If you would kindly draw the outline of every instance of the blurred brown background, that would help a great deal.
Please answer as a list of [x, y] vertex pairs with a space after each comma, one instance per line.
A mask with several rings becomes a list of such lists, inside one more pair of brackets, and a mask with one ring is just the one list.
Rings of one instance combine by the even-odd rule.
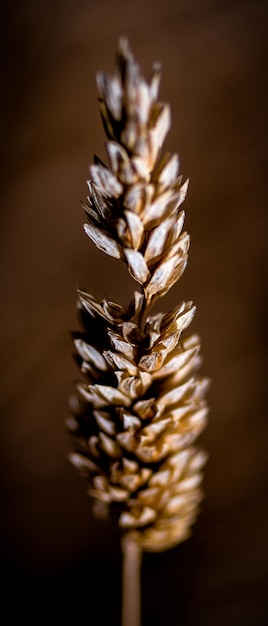
[[210, 426], [201, 438], [210, 455], [205, 478], [206, 499], [191, 540], [164, 554], [145, 556], [143, 566], [143, 626], [197, 626], [263, 626], [268, 623], [267, 580], [267, 437], [265, 331], [266, 312], [267, 166], [267, 126], [268, 0], [178, 0], [125, 2], [121, 0], [7, 0], [1, 3], [2, 118], [1, 247], [1, 413], [2, 471], [1, 512], [1, 583], [9, 611], [36, 623], [43, 617], [86, 619], [86, 623], [113, 626], [120, 624], [121, 548], [114, 528], [93, 519], [85, 484], [65, 459], [69, 450], [63, 427], [68, 397], [79, 375], [70, 356], [72, 349], [69, 331], [76, 328], [76, 286], [85, 287], [97, 296], [127, 302], [135, 286], [121, 265], [98, 252], [83, 233], [79, 201], [87, 195], [88, 164], [95, 153], [104, 157], [104, 138], [98, 109], [95, 76], [98, 69], [112, 70], [118, 36], [126, 33], [147, 78], [154, 60], [162, 61], [161, 97], [172, 104], [173, 126], [165, 146], [180, 153], [183, 174], [190, 177], [186, 225], [192, 240], [189, 266], [182, 279], [160, 305], [165, 309], [183, 299], [194, 299], [198, 310], [191, 330], [201, 333], [204, 359], [203, 372], [212, 378]]

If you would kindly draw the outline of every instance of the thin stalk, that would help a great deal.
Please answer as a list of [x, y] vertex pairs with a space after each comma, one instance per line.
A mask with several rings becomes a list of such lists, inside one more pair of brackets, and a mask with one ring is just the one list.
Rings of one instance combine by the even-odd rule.
[[152, 307], [153, 304], [152, 299], [149, 304], [147, 298], [146, 300], [145, 291], [143, 287], [142, 286], [141, 291], [141, 292], [143, 296], [143, 302], [142, 307], [139, 313], [136, 317], [138, 326], [143, 333], [144, 329], [145, 323], [146, 321], [146, 317], [148, 313]]
[[140, 582], [141, 560], [142, 554], [140, 548], [130, 535], [126, 535], [122, 540], [122, 554], [123, 558], [122, 579], [122, 626], [141, 626], [141, 611], [140, 588]]

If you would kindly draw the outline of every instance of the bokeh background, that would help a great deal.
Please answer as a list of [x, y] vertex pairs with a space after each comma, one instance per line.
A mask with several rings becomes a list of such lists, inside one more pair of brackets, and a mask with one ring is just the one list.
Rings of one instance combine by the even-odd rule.
[[170, 626], [263, 626], [268, 623], [267, 460], [268, 433], [265, 378], [267, 363], [265, 355], [267, 204], [267, 124], [268, 4], [266, 0], [135, 0], [6, 0], [1, 2], [2, 173], [1, 192], [1, 443], [2, 486], [1, 493], [1, 590], [10, 614], [38, 624], [42, 617], [83, 620], [90, 624], [114, 626], [120, 624], [121, 564], [120, 544], [116, 531], [106, 523], [94, 520], [84, 484], [67, 460], [68, 446], [63, 429], [68, 406], [68, 398], [79, 375], [72, 360], [70, 330], [76, 328], [76, 286], [84, 287], [96, 295], [127, 303], [134, 286], [124, 267], [97, 251], [83, 232], [80, 202], [87, 194], [88, 165], [95, 153], [104, 158], [104, 137], [98, 109], [95, 75], [98, 69], [112, 70], [118, 36], [125, 33], [148, 79], [153, 61], [162, 61], [161, 99], [171, 102], [173, 122], [165, 147], [180, 154], [182, 174], [190, 178], [186, 226], [191, 235], [190, 263], [183, 277], [161, 304], [166, 309], [182, 299], [193, 299], [198, 308], [191, 330], [201, 333], [204, 359], [203, 372], [212, 378], [210, 423], [201, 440], [211, 456], [205, 472], [206, 499], [191, 539], [166, 553], [144, 556], [142, 576], [143, 626], [166, 624]]

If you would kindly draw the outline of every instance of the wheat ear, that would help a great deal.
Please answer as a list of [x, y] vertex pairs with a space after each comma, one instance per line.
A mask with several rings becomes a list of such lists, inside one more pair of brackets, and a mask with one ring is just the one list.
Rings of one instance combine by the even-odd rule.
[[[122, 38], [119, 43], [114, 75], [99, 73], [97, 77], [101, 113], [107, 140], [108, 168], [98, 157], [90, 167], [89, 196], [83, 206], [87, 219], [85, 232], [98, 248], [107, 254], [126, 263], [130, 274], [140, 286], [126, 310], [116, 303], [104, 300], [100, 302], [85, 291], [78, 291], [82, 331], [73, 334], [76, 353], [85, 380], [77, 384], [77, 393], [71, 402], [72, 416], [67, 423], [74, 451], [70, 456], [71, 461], [89, 481], [89, 494], [96, 500], [95, 514], [112, 517], [122, 532], [126, 554], [130, 552], [127, 542], [138, 550], [164, 550], [186, 539], [197, 514], [202, 492], [200, 485], [202, 477], [201, 469], [206, 459], [205, 453], [192, 445], [206, 424], [207, 406], [204, 398], [209, 381], [198, 376], [200, 341], [196, 334], [182, 334], [193, 319], [195, 308], [191, 302], [183, 302], [167, 313], [149, 314], [149, 310], [158, 298], [164, 295], [182, 275], [187, 263], [190, 236], [183, 231], [184, 213], [181, 207], [186, 195], [188, 183], [178, 176], [179, 164], [178, 155], [168, 153], [160, 157], [161, 148], [170, 126], [170, 107], [158, 100], [160, 72], [159, 64], [154, 66], [151, 80], [148, 84], [143, 77], [126, 40]], [[124, 622], [130, 625], [129, 613]]]

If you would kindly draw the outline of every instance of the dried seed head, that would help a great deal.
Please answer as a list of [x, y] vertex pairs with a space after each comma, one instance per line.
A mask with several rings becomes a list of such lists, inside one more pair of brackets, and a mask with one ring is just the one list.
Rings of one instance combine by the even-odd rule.
[[161, 159], [160, 152], [170, 125], [170, 107], [157, 100], [160, 74], [159, 66], [154, 67], [151, 82], [145, 81], [125, 39], [120, 39], [114, 75], [99, 73], [97, 77], [102, 118], [108, 141], [106, 145], [109, 168], [96, 157], [90, 171], [88, 203], [82, 204], [87, 217], [85, 232], [97, 247], [105, 253], [126, 263], [131, 276], [140, 285], [141, 293], [136, 291], [128, 308], [124, 310], [119, 304], [104, 300], [100, 302], [84, 291], [78, 291], [83, 329], [75, 335], [74, 342], [84, 381], [77, 384], [77, 397], [72, 400], [72, 416], [67, 423], [74, 450], [69, 459], [89, 481], [89, 492], [99, 503], [97, 514], [105, 515], [112, 511], [122, 532], [131, 533], [142, 548], [150, 550], [165, 549], [186, 538], [197, 513], [202, 494], [200, 487], [201, 469], [207, 457], [193, 445], [205, 426], [208, 410], [204, 397], [209, 382], [196, 376], [200, 363], [200, 342], [197, 335], [180, 336], [192, 320], [195, 308], [191, 302], [181, 304], [167, 313], [148, 314], [148, 309], [160, 297], [164, 295], [181, 276], [187, 263], [190, 236], [183, 231], [184, 213], [180, 207], [186, 196], [188, 182], [184, 183], [179, 175], [179, 155], [165, 154]]

